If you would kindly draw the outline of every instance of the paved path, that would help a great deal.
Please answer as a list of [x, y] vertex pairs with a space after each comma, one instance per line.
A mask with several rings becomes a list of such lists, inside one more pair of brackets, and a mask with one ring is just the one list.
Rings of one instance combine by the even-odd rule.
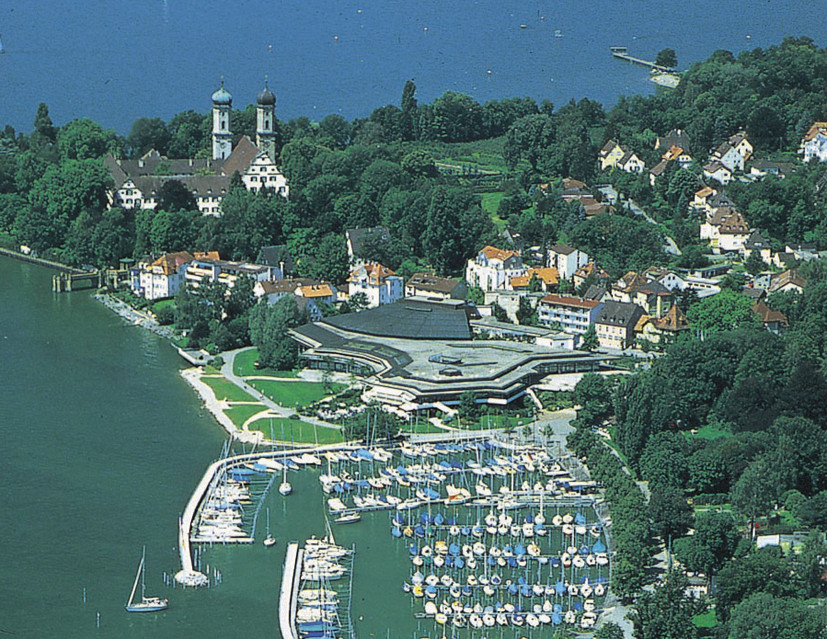
[[[277, 403], [247, 383], [244, 378], [235, 374], [233, 370], [234, 357], [245, 348], [232, 351], [227, 351], [220, 354], [225, 361], [220, 370], [221, 374], [229, 381], [241, 388], [270, 410], [277, 417], [287, 418], [297, 413], [294, 409], [289, 407], [285, 407]], [[301, 421], [314, 425], [325, 428], [340, 430], [339, 426], [311, 416], [300, 415]], [[282, 382], [282, 378], [271, 378]]]

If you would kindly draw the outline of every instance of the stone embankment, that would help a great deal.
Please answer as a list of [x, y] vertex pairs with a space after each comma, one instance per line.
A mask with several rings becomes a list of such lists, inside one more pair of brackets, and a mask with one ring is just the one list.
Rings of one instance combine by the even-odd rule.
[[95, 298], [105, 306], [126, 320], [135, 325], [141, 327], [169, 340], [176, 339], [176, 334], [170, 327], [160, 325], [150, 313], [139, 311], [113, 296], [105, 293], [95, 294]]

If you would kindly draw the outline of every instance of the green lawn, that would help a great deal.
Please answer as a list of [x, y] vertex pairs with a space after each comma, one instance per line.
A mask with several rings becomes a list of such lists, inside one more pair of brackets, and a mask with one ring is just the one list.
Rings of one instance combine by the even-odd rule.
[[288, 407], [305, 407], [319, 400], [328, 395], [337, 393], [346, 387], [341, 384], [332, 383], [327, 391], [321, 382], [298, 381], [292, 382], [269, 380], [250, 379], [249, 384], [280, 405]]
[[241, 401], [257, 401], [250, 395], [231, 382], [222, 377], [201, 377], [202, 381], [208, 385], [214, 392], [218, 400]]
[[504, 196], [504, 192], [500, 191], [495, 192], [486, 192], [481, 194], [482, 198], [481, 205], [482, 210], [487, 213], [499, 232], [500, 232], [506, 227], [506, 221], [499, 217], [497, 214], [498, 207], [500, 202]]
[[249, 425], [249, 430], [256, 430], [264, 433], [265, 437], [270, 438], [271, 432], [276, 441], [281, 441], [316, 444], [317, 440], [319, 444], [329, 444], [343, 442], [343, 437], [341, 431], [314, 425], [298, 420], [275, 418], [264, 418], [255, 421]]
[[457, 417], [450, 421], [445, 422], [446, 426], [461, 430], [481, 430], [514, 427], [512, 428], [521, 428], [527, 425], [531, 424], [531, 418], [527, 416], [519, 418], [513, 415], [484, 415], [479, 417], [476, 421], [470, 424], [465, 421], [460, 422]]
[[245, 404], [233, 406], [225, 410], [224, 412], [237, 427], [241, 428], [248, 419], [254, 415], [267, 409], [263, 404]]
[[293, 370], [287, 371], [279, 371], [268, 368], [257, 369], [254, 364], [258, 359], [258, 350], [255, 348], [250, 348], [237, 354], [234, 359], [233, 371], [235, 375], [242, 376], [268, 376], [282, 378], [296, 378], [297, 372]]
[[716, 626], [717, 622], [714, 610], [708, 610], [700, 615], [696, 615], [693, 619], [694, 625], [699, 628], [711, 628]]
[[715, 424], [707, 424], [693, 433], [691, 432], [686, 432], [685, 434], [689, 439], [693, 438], [711, 440], [728, 437], [732, 437], [732, 432]]

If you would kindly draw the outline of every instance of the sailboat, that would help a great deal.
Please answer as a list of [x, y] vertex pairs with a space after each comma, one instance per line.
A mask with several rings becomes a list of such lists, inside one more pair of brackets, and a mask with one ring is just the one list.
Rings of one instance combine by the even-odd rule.
[[[145, 594], [145, 584], [144, 580], [145, 572], [145, 546], [142, 552], [142, 557], [130, 595], [125, 607], [128, 612], [154, 612], [167, 609], [168, 605], [168, 599], [162, 599], [158, 597], [147, 597]], [[134, 602], [139, 579], [141, 583], [141, 598], [140, 602]]]
[[287, 467], [285, 465], [283, 475], [283, 480], [278, 489], [281, 495], [286, 496], [292, 493], [292, 488], [291, 484], [287, 481], [286, 474]]
[[276, 544], [276, 540], [270, 533], [270, 517], [269, 508], [267, 508], [266, 513], [267, 520], [266, 535], [265, 539], [263, 541], [263, 545], [266, 547], [271, 547]]

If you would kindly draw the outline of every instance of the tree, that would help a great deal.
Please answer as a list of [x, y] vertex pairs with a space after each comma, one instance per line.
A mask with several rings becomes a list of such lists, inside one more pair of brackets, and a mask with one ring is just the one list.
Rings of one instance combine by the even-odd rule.
[[403, 140], [408, 141], [416, 139], [416, 123], [417, 101], [415, 97], [416, 87], [412, 80], [407, 80], [404, 85], [400, 105], [401, 109], [400, 126]]
[[754, 527], [756, 518], [767, 513], [774, 502], [777, 495], [777, 489], [769, 469], [764, 463], [756, 462], [748, 467], [738, 480], [732, 490], [732, 504], [740, 512], [749, 518], [751, 533], [754, 537]]
[[671, 68], [677, 67], [677, 58], [675, 50], [670, 48], [664, 48], [657, 53], [656, 59], [655, 63], [660, 66]]
[[725, 512], [706, 512], [697, 514], [694, 525], [695, 531], [693, 535], [677, 540], [674, 547], [676, 556], [686, 569], [695, 572], [703, 573], [711, 580], [712, 575], [718, 571], [733, 557], [740, 539], [740, 535], [731, 515]]
[[760, 253], [757, 249], [753, 249], [745, 262], [745, 267], [746, 271], [753, 275], [757, 275], [766, 269], [767, 265], [762, 258]]
[[166, 124], [159, 118], [148, 118], [144, 117], [136, 120], [133, 124], [127, 139], [127, 144], [133, 157], [140, 157], [153, 148], [161, 155], [167, 155], [168, 146], [171, 140], [171, 136]]
[[44, 103], [39, 103], [34, 121], [34, 131], [31, 138], [32, 145], [37, 148], [50, 144], [55, 144], [58, 130], [54, 126], [49, 114], [48, 106]]
[[298, 344], [287, 335], [287, 330], [297, 326], [305, 319], [299, 311], [295, 298], [289, 295], [279, 299], [274, 305], [258, 304], [250, 311], [250, 335], [252, 343], [258, 348], [260, 363], [264, 366], [280, 370], [290, 370], [296, 366], [298, 355]]
[[578, 421], [583, 425], [589, 427], [598, 427], [612, 414], [612, 405], [610, 388], [603, 376], [596, 373], [586, 373], [577, 383], [574, 389], [573, 401], [579, 408], [577, 414]]
[[799, 600], [779, 598], [767, 593], [754, 593], [735, 606], [728, 626], [729, 630], [728, 639], [824, 639], [827, 635], [824, 627], [823, 614], [817, 607], [811, 607]]
[[157, 197], [157, 210], [170, 212], [185, 211], [196, 211], [198, 208], [194, 195], [180, 180], [172, 179], [165, 181], [158, 190]]
[[652, 532], [663, 539], [668, 545], [673, 539], [686, 533], [692, 524], [692, 508], [686, 499], [682, 489], [657, 483], [652, 490], [649, 505], [649, 514], [652, 521]]
[[581, 342], [579, 348], [586, 351], [591, 352], [595, 351], [599, 346], [599, 341], [594, 324], [590, 324], [581, 339]]
[[465, 391], [460, 396], [460, 402], [458, 410], [460, 420], [467, 425], [475, 421], [479, 414], [479, 408], [476, 401], [476, 397], [473, 391]]
[[503, 151], [503, 156], [510, 169], [515, 169], [520, 159], [528, 162], [535, 173], [541, 170], [541, 162], [547, 150], [556, 141], [556, 126], [552, 117], [544, 114], [536, 114], [522, 117], [514, 122], [508, 130]]
[[802, 523], [810, 527], [823, 531], [827, 531], [827, 491], [821, 491], [808, 499], [803, 503], [799, 510]]
[[537, 326], [537, 311], [536, 307], [532, 305], [528, 296], [523, 296], [519, 298], [518, 307], [516, 314], [518, 324], [530, 326]]
[[687, 580], [683, 575], [673, 572], [668, 574], [664, 582], [656, 585], [653, 592], [647, 592], [640, 596], [636, 605], [628, 616], [632, 622], [635, 639], [694, 639], [697, 635], [697, 631], [692, 621], [694, 616], [702, 612], [706, 605], [686, 594]]
[[87, 118], [73, 120], [60, 128], [57, 138], [57, 142], [61, 157], [65, 159], [81, 160], [101, 158], [106, 152], [114, 150], [115, 144], [115, 133], [111, 130], [105, 130], [97, 123]]
[[703, 336], [718, 332], [732, 330], [737, 328], [750, 327], [756, 328], [760, 327], [760, 318], [752, 309], [752, 303], [750, 299], [732, 290], [722, 290], [719, 294], [705, 298], [690, 308], [687, 312], [687, 317], [690, 327], [698, 334]]
[[594, 639], [624, 639], [624, 631], [619, 625], [613, 622], [606, 622], [597, 631], [594, 635]]

